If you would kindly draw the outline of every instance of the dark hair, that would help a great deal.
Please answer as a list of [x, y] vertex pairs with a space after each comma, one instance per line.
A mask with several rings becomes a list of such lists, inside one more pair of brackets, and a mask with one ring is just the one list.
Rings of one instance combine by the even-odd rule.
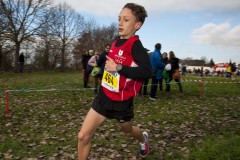
[[163, 52], [162, 55], [165, 55], [163, 54], [168, 55], [167, 52]]
[[169, 57], [170, 59], [175, 58], [176, 58], [174, 52], [172, 51], [169, 52]]
[[159, 50], [161, 49], [161, 45], [162, 44], [158, 43], [156, 45], [155, 43], [155, 48]]
[[131, 10], [132, 10], [133, 15], [135, 15], [137, 19], [137, 21], [143, 22], [141, 23], [143, 24], [145, 20], [145, 19], [148, 15], [147, 16], [147, 12], [144, 7], [135, 3], [128, 3], [122, 8], [127, 8]]
[[105, 44], [105, 48], [109, 46], [111, 47], [111, 44], [107, 44], [109, 43]]

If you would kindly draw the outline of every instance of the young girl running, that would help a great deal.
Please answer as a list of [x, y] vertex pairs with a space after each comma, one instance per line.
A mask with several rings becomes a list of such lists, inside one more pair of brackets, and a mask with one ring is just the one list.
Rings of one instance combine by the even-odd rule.
[[90, 151], [90, 139], [100, 125], [108, 118], [117, 120], [122, 130], [126, 136], [134, 137], [136, 139], [140, 142], [140, 156], [144, 158], [149, 151], [148, 138], [148, 133], [140, 131], [140, 128], [133, 126], [134, 111], [133, 102], [134, 97], [138, 94], [142, 84], [142, 80], [151, 77], [151, 67], [147, 53], [135, 32], [141, 28], [147, 16], [147, 13], [143, 6], [132, 3], [127, 3], [122, 9], [118, 18], [119, 36], [114, 41], [108, 54], [102, 81], [102, 85], [99, 92], [93, 102], [92, 107], [87, 114], [85, 118], [80, 131], [78, 134], [78, 160], [85, 160], [88, 158]]

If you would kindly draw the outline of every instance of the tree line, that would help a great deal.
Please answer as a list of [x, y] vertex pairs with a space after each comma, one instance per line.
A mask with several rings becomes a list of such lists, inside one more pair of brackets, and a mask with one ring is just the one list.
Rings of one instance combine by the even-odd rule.
[[18, 58], [21, 52], [24, 54], [27, 61], [28, 69], [35, 70], [42, 70], [46, 71], [59, 70], [63, 71], [68, 70], [76, 70], [81, 69], [81, 58], [84, 49], [85, 50], [104, 48], [104, 45], [111, 42], [117, 35], [117, 24], [113, 23], [108, 26], [99, 26], [95, 20], [96, 19], [87, 19], [79, 13], [74, 10], [71, 6], [66, 3], [60, 3], [55, 6], [51, 0], [0, 0], [0, 71], [18, 71]]

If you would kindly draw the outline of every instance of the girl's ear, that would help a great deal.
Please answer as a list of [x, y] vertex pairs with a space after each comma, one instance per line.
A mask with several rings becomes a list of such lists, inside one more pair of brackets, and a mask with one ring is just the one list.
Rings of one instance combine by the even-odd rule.
[[141, 28], [142, 24], [143, 23], [139, 21], [139, 22], [136, 23], [135, 28], [137, 30], [139, 30]]

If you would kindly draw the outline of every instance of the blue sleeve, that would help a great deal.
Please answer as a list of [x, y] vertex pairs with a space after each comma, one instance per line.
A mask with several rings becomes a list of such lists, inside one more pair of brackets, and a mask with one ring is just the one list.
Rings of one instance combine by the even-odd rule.
[[162, 53], [158, 54], [155, 54], [155, 57], [154, 57], [157, 68], [162, 68], [160, 69], [164, 68], [165, 64], [164, 64], [160, 55]]

